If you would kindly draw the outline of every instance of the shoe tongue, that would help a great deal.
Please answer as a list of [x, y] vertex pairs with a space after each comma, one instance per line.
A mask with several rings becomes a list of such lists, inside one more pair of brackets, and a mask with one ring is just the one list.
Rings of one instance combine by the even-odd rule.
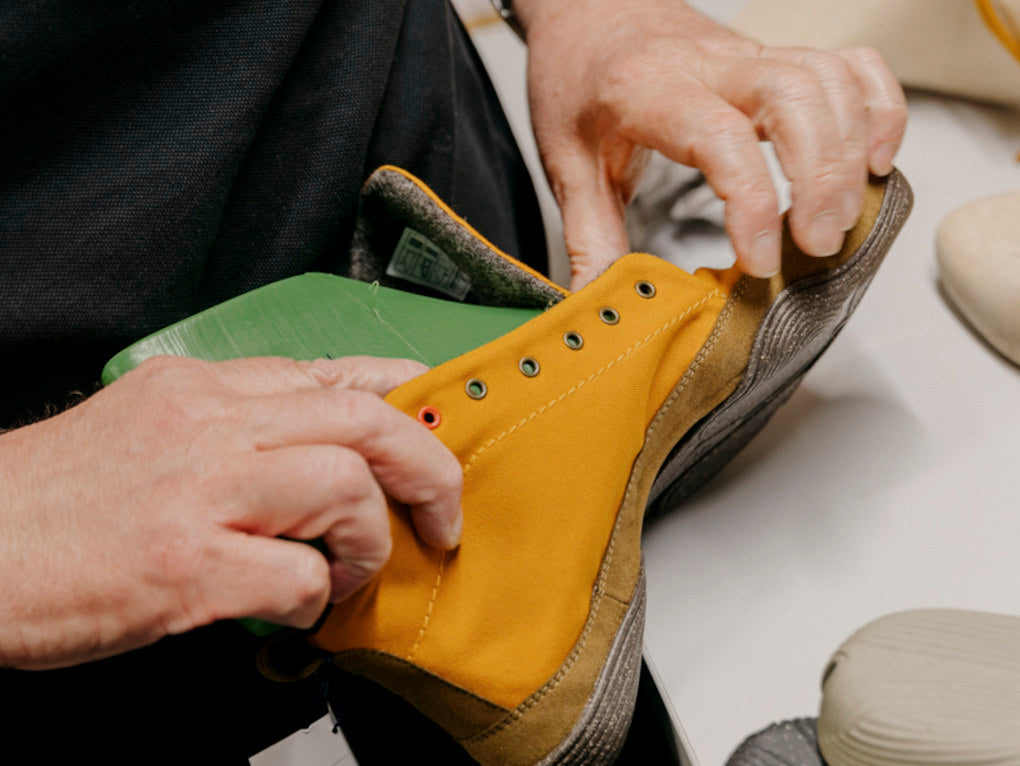
[[356, 226], [351, 249], [352, 277], [362, 281], [377, 281], [385, 286], [483, 305], [542, 308], [561, 299], [567, 292], [531, 269], [496, 248], [442, 202], [423, 182], [397, 167], [384, 166], [373, 173], [362, 189]]

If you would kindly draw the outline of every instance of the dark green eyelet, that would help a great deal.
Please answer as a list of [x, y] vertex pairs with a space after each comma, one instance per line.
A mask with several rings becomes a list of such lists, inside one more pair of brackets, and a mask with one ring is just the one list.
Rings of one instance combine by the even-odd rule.
[[540, 372], [540, 366], [536, 359], [529, 357], [524, 357], [520, 359], [518, 366], [521, 372], [528, 377], [535, 377]]
[[465, 390], [468, 396], [477, 400], [484, 398], [487, 393], [487, 386], [481, 379], [473, 378], [468, 380], [465, 386]]
[[640, 296], [644, 298], [651, 298], [655, 296], [656, 292], [654, 285], [647, 281], [642, 280], [635, 284], [635, 289]]

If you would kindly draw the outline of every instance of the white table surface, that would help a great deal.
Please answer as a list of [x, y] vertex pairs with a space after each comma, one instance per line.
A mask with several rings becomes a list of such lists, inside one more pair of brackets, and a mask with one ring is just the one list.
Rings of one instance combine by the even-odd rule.
[[[645, 647], [676, 712], [691, 762], [719, 766], [745, 737], [779, 719], [818, 714], [820, 675], [832, 651], [858, 627], [888, 612], [915, 607], [954, 607], [1020, 613], [1020, 370], [983, 345], [958, 319], [939, 294], [933, 244], [938, 221], [956, 206], [992, 193], [1020, 190], [1020, 113], [922, 94], [910, 94], [911, 122], [897, 163], [915, 190], [915, 209], [852, 320], [788, 402], [743, 453], [682, 507], [649, 526], [644, 539], [649, 595]], [[523, 52], [504, 30], [492, 26], [474, 32], [534, 171], [538, 167], [528, 133], [522, 83]], [[723, 20], [741, 6], [740, 0], [693, 3]], [[559, 235], [553, 216], [551, 240]]]
[[[935, 230], [943, 216], [960, 205], [989, 194], [1020, 190], [1020, 112], [910, 92], [911, 123], [897, 163], [915, 189], [914, 211], [851, 322], [789, 401], [742, 454], [688, 502], [647, 529], [644, 543], [649, 577], [649, 607], [645, 643], [675, 708], [692, 763], [721, 765], [743, 738], [776, 720], [818, 713], [821, 674], [833, 650], [857, 628], [886, 613], [916, 607], [954, 607], [1020, 614], [1020, 371], [978, 340], [940, 296], [934, 253]], [[725, 16], [739, 2], [716, 10]]]
[[897, 163], [915, 189], [915, 209], [851, 322], [789, 401], [744, 452], [685, 505], [647, 529], [644, 543], [650, 590], [646, 642], [679, 717], [695, 762], [708, 766], [720, 765], [744, 737], [775, 720], [818, 713], [820, 676], [829, 656], [853, 630], [887, 612], [916, 607], [954, 607], [1020, 613], [1020, 371], [987, 348], [961, 323], [939, 295], [933, 248], [934, 231], [942, 217], [956, 206], [990, 193], [1020, 189], [1020, 168], [1012, 158], [1020, 144], [1019, 115], [932, 97], [911, 95], [911, 127]]

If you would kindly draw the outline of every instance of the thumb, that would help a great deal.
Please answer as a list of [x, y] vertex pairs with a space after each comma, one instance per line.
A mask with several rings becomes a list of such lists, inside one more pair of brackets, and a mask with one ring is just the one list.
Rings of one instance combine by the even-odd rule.
[[621, 189], [601, 170], [597, 161], [590, 156], [578, 155], [559, 165], [559, 170], [551, 181], [562, 215], [566, 247], [571, 263], [571, 290], [575, 291], [583, 287], [600, 274], [617, 259], [628, 252], [629, 247], [625, 224], [625, 206], [629, 190]]

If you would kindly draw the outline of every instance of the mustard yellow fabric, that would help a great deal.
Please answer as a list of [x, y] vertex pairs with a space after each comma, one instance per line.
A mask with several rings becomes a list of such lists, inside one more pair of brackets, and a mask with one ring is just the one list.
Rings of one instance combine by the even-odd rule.
[[[707, 338], [725, 302], [727, 279], [692, 276], [653, 256], [633, 253], [621, 259], [601, 278], [510, 334], [436, 368], [392, 392], [386, 399], [413, 418], [423, 405], [436, 408], [443, 418], [434, 432], [459, 458], [464, 470], [464, 534], [460, 550], [446, 554], [425, 547], [417, 540], [404, 509], [392, 508], [393, 556], [377, 578], [354, 597], [334, 608], [313, 642], [334, 653], [371, 648], [403, 659], [501, 707], [515, 708], [554, 674], [575, 643], [587, 617], [591, 594], [634, 460], [642, 448], [647, 425]], [[466, 395], [465, 384], [474, 378], [484, 381], [489, 392], [480, 400]], [[517, 366], [522, 357], [532, 357], [541, 367], [538, 375], [528, 378]], [[584, 342], [580, 349], [569, 348], [562, 338], [566, 332], [579, 332]], [[599, 317], [603, 306], [618, 311], [619, 322], [609, 325]], [[634, 286], [644, 280], [655, 286], [655, 297], [644, 298]]]

